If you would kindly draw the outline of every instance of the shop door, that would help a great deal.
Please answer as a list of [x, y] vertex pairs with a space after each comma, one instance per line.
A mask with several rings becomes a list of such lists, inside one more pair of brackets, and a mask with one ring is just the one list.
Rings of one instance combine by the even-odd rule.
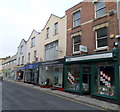
[[89, 64], [83, 64], [82, 69], [82, 90], [83, 94], [90, 94], [91, 86], [90, 87], [91, 83], [91, 65]]

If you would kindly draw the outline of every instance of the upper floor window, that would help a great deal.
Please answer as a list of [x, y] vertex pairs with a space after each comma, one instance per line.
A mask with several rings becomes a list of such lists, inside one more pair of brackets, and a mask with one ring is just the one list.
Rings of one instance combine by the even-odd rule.
[[79, 26], [80, 24], [80, 11], [76, 11], [78, 12], [73, 13], [73, 27]]
[[55, 30], [55, 35], [58, 34], [58, 22], [54, 24]]
[[34, 47], [35, 45], [35, 38], [34, 36], [31, 40], [31, 47]]
[[105, 15], [106, 13], [106, 4], [105, 0], [101, 0], [95, 3], [95, 18], [98, 18]]
[[96, 31], [96, 48], [105, 47], [107, 46], [107, 27], [103, 27], [105, 28], [101, 28], [97, 30]]
[[34, 61], [36, 61], [37, 53], [36, 49], [34, 52]]
[[18, 65], [20, 65], [20, 56], [18, 59]]
[[76, 35], [78, 36], [74, 36], [73, 39], [73, 53], [79, 53], [80, 51], [80, 46], [81, 42], [80, 35]]
[[50, 28], [48, 26], [46, 33], [46, 38], [49, 38], [49, 32]]
[[20, 48], [20, 53], [24, 52], [23, 51], [23, 44]]
[[30, 60], [30, 53], [28, 53], [28, 63]]
[[56, 51], [56, 49], [58, 46], [58, 41], [57, 41], [50, 43], [46, 45], [45, 46], [45, 60], [53, 60], [58, 58], [58, 51]]
[[22, 63], [20, 64], [24, 64], [24, 56], [22, 56]]

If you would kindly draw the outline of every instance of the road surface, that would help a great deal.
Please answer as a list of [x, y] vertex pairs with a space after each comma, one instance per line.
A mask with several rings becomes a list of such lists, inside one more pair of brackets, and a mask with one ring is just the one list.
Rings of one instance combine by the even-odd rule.
[[87, 105], [82, 104], [73, 100], [66, 99], [62, 97], [55, 96], [54, 94], [50, 94], [39, 90], [37, 89], [32, 88], [18, 84], [18, 83], [6, 81], [3, 81], [2, 88], [3, 86], [2, 93], [2, 109], [5, 110], [98, 110], [98, 108], [91, 107]]

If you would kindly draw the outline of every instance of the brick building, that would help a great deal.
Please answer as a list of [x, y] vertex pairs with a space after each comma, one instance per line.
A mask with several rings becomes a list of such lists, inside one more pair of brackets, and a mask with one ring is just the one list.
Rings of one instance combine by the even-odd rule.
[[118, 72], [117, 41], [118, 40], [114, 37], [119, 33], [118, 25], [117, 12], [117, 3], [115, 2], [106, 2], [105, 0], [99, 1], [101, 0], [94, 2], [86, 2], [84, 1], [74, 6], [66, 11], [67, 19], [67, 47], [66, 54], [67, 56], [65, 60], [65, 82], [64, 86], [66, 91], [71, 91], [78, 92], [81, 94], [89, 94], [95, 97], [107, 99], [108, 101], [112, 101], [116, 102], [119, 98], [118, 93], [118, 76], [119, 78]]

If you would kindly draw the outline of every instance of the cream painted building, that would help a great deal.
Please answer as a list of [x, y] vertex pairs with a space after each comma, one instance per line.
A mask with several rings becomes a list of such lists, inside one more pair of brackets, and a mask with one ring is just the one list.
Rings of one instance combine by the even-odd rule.
[[57, 59], [64, 58], [64, 57], [66, 54], [66, 16], [62, 17], [61, 18], [52, 14], [51, 15], [42, 31], [41, 32], [39, 36], [40, 38], [38, 39], [42, 40], [40, 42], [40, 46], [41, 44], [40, 50], [42, 53], [40, 54], [40, 58], [44, 60], [43, 61], [53, 60]]
[[16, 61], [17, 55], [13, 55], [15, 56], [10, 57], [3, 61], [2, 62], [2, 67], [3, 75], [4, 79], [10, 79], [14, 80], [15, 79], [15, 75], [16, 73], [15, 68], [17, 65]]
[[40, 53], [41, 51], [40, 57], [43, 62], [40, 63], [39, 72], [39, 84], [42, 85], [47, 84], [45, 85], [53, 84], [54, 86], [61, 87], [63, 86], [63, 68], [64, 58], [66, 55], [66, 16], [62, 17], [59, 17], [55, 15], [51, 14], [51, 15], [48, 20], [45, 26], [41, 32], [39, 36], [40, 42]]
[[39, 57], [40, 51], [40, 45], [39, 40], [40, 42], [38, 35], [39, 35], [39, 31], [38, 33], [37, 31], [33, 30], [27, 42], [27, 48], [26, 57], [26, 61], [27, 65], [29, 63], [37, 62], [40, 61], [40, 57], [39, 59], [40, 55]]

